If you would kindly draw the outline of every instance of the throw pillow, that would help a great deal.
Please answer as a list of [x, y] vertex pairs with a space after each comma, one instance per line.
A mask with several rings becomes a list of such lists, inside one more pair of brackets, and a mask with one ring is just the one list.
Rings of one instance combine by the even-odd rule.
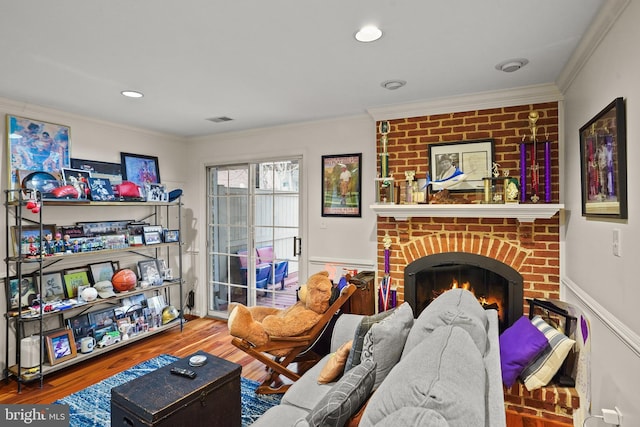
[[565, 335], [552, 327], [539, 316], [535, 316], [530, 322], [544, 334], [549, 344], [536, 359], [525, 368], [521, 375], [527, 390], [531, 391], [547, 385], [559, 369], [576, 341], [570, 339]]
[[354, 334], [352, 349], [351, 350], [345, 366], [345, 373], [360, 363], [364, 337], [372, 325], [381, 321], [392, 314], [396, 309], [394, 309], [378, 313], [378, 314], [363, 317]]
[[537, 358], [540, 353], [548, 346], [548, 342], [544, 334], [537, 329], [526, 316], [522, 316], [501, 334], [499, 338], [501, 365], [503, 382], [507, 387], [511, 387], [527, 365]]
[[376, 378], [374, 390], [383, 382], [387, 375], [399, 360], [407, 337], [414, 321], [412, 308], [409, 303], [405, 302], [391, 315], [379, 322], [371, 326], [364, 339], [361, 357], [361, 361], [372, 361], [376, 363]]
[[415, 348], [391, 370], [386, 379], [372, 395], [365, 409], [360, 426], [373, 426], [389, 415], [404, 407], [418, 407], [432, 410], [440, 414], [452, 426], [486, 426], [486, 406], [487, 374], [483, 358], [469, 334], [462, 328], [450, 325], [437, 328], [429, 337]]
[[352, 346], [353, 340], [344, 343], [335, 353], [332, 353], [320, 373], [318, 379], [318, 384], [326, 384], [333, 381], [341, 375], [343, 371], [350, 351]]
[[306, 419], [310, 426], [324, 426], [328, 427], [343, 426], [347, 421], [351, 415], [355, 414], [362, 405], [368, 398], [372, 390], [375, 381], [376, 369], [375, 363], [367, 361], [360, 364], [346, 373], [326, 394], [311, 411]]

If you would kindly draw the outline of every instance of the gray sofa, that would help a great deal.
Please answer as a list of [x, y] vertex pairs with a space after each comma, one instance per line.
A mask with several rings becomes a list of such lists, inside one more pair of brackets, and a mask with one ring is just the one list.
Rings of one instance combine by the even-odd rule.
[[318, 384], [318, 376], [332, 354], [326, 356], [299, 379], [284, 395], [280, 404], [268, 410], [254, 423], [253, 427], [278, 426], [340, 426], [348, 422], [354, 424], [354, 414], [358, 411], [359, 426], [395, 426], [501, 427], [506, 425], [499, 351], [497, 311], [483, 309], [472, 294], [466, 290], [454, 289], [439, 295], [415, 320], [409, 304], [405, 303], [392, 311], [370, 316], [344, 314], [337, 320], [332, 334], [331, 351], [334, 352], [347, 341], [354, 340], [343, 373], [336, 381], [326, 384]]

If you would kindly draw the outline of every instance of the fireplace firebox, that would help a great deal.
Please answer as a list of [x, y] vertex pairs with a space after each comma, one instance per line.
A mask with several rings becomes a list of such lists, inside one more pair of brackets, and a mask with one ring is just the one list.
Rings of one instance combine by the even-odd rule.
[[501, 332], [523, 315], [523, 278], [518, 272], [509, 266], [497, 260], [481, 255], [459, 252], [447, 252], [422, 257], [412, 262], [406, 266], [404, 276], [404, 298], [411, 306], [416, 316], [434, 299], [444, 291], [458, 287], [467, 289], [473, 293], [481, 304], [486, 308], [494, 308], [498, 310]]

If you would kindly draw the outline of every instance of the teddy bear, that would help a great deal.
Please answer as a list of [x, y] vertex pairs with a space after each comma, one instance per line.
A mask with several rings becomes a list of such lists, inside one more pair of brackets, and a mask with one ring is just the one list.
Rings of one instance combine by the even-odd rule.
[[259, 306], [247, 307], [241, 304], [236, 304], [230, 308], [231, 312], [228, 319], [228, 327], [231, 335], [245, 340], [256, 346], [262, 346], [268, 342], [270, 336], [291, 337], [301, 335], [313, 328], [329, 307], [333, 289], [333, 285], [326, 270], [309, 277], [306, 284], [302, 285], [298, 293], [299, 301], [285, 309]]

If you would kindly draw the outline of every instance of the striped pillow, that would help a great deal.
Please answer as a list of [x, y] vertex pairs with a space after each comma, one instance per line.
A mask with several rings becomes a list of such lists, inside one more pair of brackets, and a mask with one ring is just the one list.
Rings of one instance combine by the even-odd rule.
[[527, 390], [531, 391], [547, 385], [559, 369], [576, 341], [570, 339], [565, 335], [553, 328], [539, 316], [535, 316], [531, 321], [545, 336], [549, 343], [538, 357], [525, 368], [520, 376], [523, 380]]

